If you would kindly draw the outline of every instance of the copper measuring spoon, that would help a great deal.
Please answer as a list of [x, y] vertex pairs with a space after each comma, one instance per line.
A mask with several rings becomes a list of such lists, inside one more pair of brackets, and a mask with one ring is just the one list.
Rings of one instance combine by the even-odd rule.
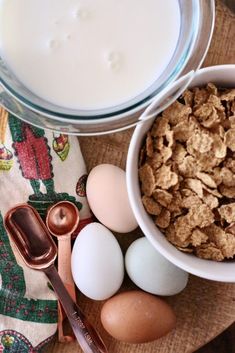
[[[71, 268], [71, 236], [77, 228], [79, 223], [79, 212], [76, 206], [72, 203], [68, 201], [62, 201], [57, 203], [50, 207], [47, 213], [46, 222], [47, 227], [50, 233], [58, 239], [58, 272], [66, 288], [72, 299], [76, 302], [76, 296], [75, 285], [72, 277]], [[58, 328], [59, 342], [69, 342], [73, 340], [73, 337], [68, 335], [64, 335], [63, 324], [65, 317], [61, 306], [58, 302], [59, 313], [58, 322]]]
[[100, 336], [87, 320], [79, 307], [72, 299], [68, 293], [54, 265], [57, 254], [57, 248], [52, 238], [37, 211], [27, 204], [23, 204], [15, 207], [8, 212], [5, 217], [5, 224], [6, 228], [17, 247], [23, 259], [28, 266], [36, 270], [41, 270], [46, 274], [52, 285], [61, 303], [68, 318], [74, 333], [84, 353], [108, 353], [108, 352]]

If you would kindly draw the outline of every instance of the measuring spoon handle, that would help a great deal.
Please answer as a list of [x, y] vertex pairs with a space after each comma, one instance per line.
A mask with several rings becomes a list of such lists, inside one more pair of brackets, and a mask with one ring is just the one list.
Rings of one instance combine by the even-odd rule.
[[43, 270], [47, 276], [51, 283], [64, 309], [77, 340], [81, 347], [84, 353], [108, 353], [108, 352], [101, 338], [98, 333], [87, 320], [85, 316], [82, 312], [78, 306], [72, 299], [68, 293], [54, 265], [53, 265]]
[[67, 236], [62, 236], [58, 237], [58, 272], [60, 277], [71, 297], [75, 302], [76, 300], [76, 295], [75, 286], [72, 275], [71, 270], [71, 236], [65, 235]]

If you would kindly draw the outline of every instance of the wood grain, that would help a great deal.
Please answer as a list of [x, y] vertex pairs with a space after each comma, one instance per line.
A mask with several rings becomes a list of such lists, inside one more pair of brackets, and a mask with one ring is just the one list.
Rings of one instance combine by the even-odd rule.
[[[189, 284], [185, 290], [180, 294], [170, 298], [166, 299], [173, 307], [176, 313], [178, 319], [176, 329], [165, 337], [152, 343], [141, 345], [129, 345], [116, 341], [106, 334], [101, 326], [99, 317], [101, 308], [103, 303], [91, 301], [80, 294], [78, 296], [78, 302], [90, 320], [99, 330], [103, 336], [111, 353], [185, 353], [195, 352], [200, 347], [204, 345], [234, 322], [235, 318], [235, 285], [214, 282], [190, 276]], [[87, 166], [88, 170], [100, 163], [111, 163], [119, 166], [125, 168], [126, 157], [129, 143], [133, 130], [128, 130], [124, 132], [98, 137], [80, 138], [81, 147]], [[216, 21], [214, 35], [204, 66], [222, 64], [235, 63], [235, 18], [233, 13], [226, 6], [223, 2], [219, 1], [216, 4]], [[55, 340], [49, 347], [48, 352], [53, 353], [77, 353], [82, 352], [76, 343], [65, 345], [60, 344]], [[124, 252], [133, 240], [142, 235], [140, 230], [128, 235], [116, 235]], [[121, 291], [134, 287], [126, 277]]]

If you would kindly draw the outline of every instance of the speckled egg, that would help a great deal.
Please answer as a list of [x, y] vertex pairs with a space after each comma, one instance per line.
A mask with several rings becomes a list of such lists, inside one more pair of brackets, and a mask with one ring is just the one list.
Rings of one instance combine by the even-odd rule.
[[157, 339], [165, 335], [175, 327], [176, 322], [176, 318], [174, 313], [170, 306], [163, 300], [142, 291], [131, 291], [127, 292], [124, 292], [113, 297], [105, 303], [101, 311], [101, 321], [106, 331], [113, 337], [118, 340], [130, 343], [146, 343]]

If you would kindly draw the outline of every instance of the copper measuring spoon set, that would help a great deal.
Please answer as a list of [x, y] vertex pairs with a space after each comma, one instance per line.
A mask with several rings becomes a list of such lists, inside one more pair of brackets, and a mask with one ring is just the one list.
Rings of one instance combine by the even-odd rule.
[[103, 341], [98, 333], [87, 320], [84, 314], [76, 303], [75, 291], [70, 268], [64, 263], [59, 263], [58, 266], [63, 268], [61, 272], [63, 280], [59, 275], [54, 264], [57, 256], [57, 247], [48, 230], [58, 238], [58, 247], [60, 252], [64, 246], [68, 254], [71, 253], [71, 249], [70, 236], [77, 227], [79, 221], [79, 217], [77, 212], [71, 203], [64, 202], [54, 205], [49, 211], [47, 217], [47, 222], [48, 229], [35, 209], [26, 204], [16, 206], [9, 211], [5, 218], [5, 225], [8, 232], [27, 266], [36, 270], [42, 271], [46, 274], [54, 289], [67, 316], [75, 336], [84, 353], [108, 353]]

